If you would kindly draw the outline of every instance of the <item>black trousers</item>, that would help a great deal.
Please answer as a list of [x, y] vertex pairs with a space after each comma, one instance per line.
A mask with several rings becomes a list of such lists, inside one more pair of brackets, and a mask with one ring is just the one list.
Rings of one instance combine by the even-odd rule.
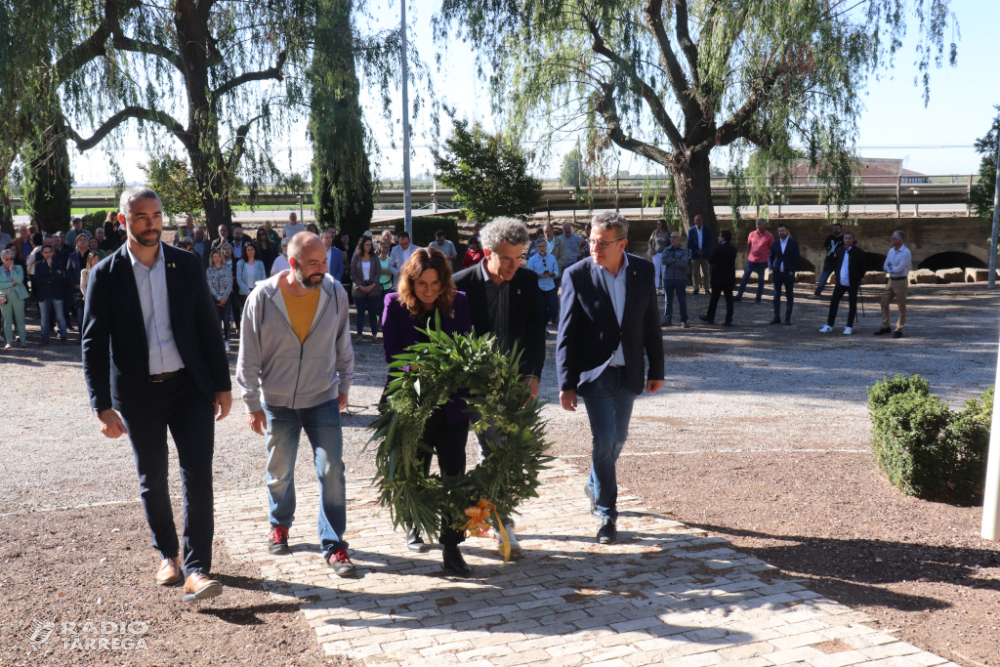
[[711, 293], [707, 316], [708, 321], [713, 322], [715, 317], [718, 304], [720, 297], [724, 295], [726, 306], [726, 323], [731, 323], [733, 315], [733, 284], [711, 284]]
[[234, 324], [237, 334], [239, 334], [241, 330], [241, 319], [244, 306], [249, 295], [241, 295], [237, 289], [233, 293], [233, 297], [230, 301], [233, 307], [232, 315], [233, 313]]
[[214, 515], [212, 464], [214, 445], [214, 402], [206, 398], [187, 375], [154, 385], [149, 395], [143, 398], [146, 408], [122, 411], [122, 417], [129, 434], [139, 479], [140, 495], [155, 547], [164, 559], [180, 555], [180, 547], [173, 517], [168, 485], [168, 430], [173, 437], [178, 457], [182, 484], [183, 506], [183, 563], [185, 576], [196, 572], [209, 573], [211, 568]]
[[[425, 443], [432, 447], [437, 456], [442, 476], [463, 476], [466, 469], [466, 446], [470, 424], [467, 419], [457, 424], [450, 423], [443, 408], [439, 408], [428, 418], [422, 438]], [[464, 541], [465, 537], [463, 533], [452, 528], [448, 519], [443, 516], [439, 541], [443, 545], [456, 545]], [[425, 475], [429, 474], [432, 457], [431, 452], [422, 451], [421, 455], [424, 465]]]
[[775, 318], [780, 318], [780, 309], [782, 288], [784, 288], [786, 299], [786, 306], [785, 321], [789, 322], [791, 318], [794, 301], [794, 274], [790, 273], [776, 273], [772, 273], [774, 294], [773, 301]]
[[857, 311], [857, 301], [859, 289], [859, 285], [855, 285], [848, 287], [841, 285], [838, 280], [834, 287], [828, 317], [827, 324], [832, 327], [835, 322], [840, 302], [846, 292], [848, 294], [849, 302], [849, 310], [847, 323], [847, 327], [853, 327]]

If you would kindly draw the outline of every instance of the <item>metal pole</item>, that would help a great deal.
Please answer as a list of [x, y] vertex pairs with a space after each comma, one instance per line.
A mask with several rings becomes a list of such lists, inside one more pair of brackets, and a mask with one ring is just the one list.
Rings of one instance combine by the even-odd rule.
[[[988, 457], [986, 480], [981, 529], [981, 535], [984, 539], [993, 540], [1000, 539], [1000, 404], [994, 402]], [[1000, 389], [1000, 363], [998, 363], [998, 373], [994, 385]], [[997, 220], [995, 207], [994, 212], [994, 228]], [[991, 273], [991, 283], [994, 274]]]
[[998, 235], [1000, 235], [1000, 119], [998, 119], [996, 136], [997, 146], [997, 167], [996, 171], [997, 175], [995, 187], [992, 222], [991, 241], [991, 252], [989, 266], [988, 290], [995, 289], [995, 284], [998, 248]]
[[401, 0], [401, 63], [402, 85], [402, 103], [403, 109], [402, 114], [403, 148], [404, 212], [404, 228], [412, 241], [411, 191], [410, 172], [410, 138], [408, 94], [407, 37], [406, 11], [405, 6], [406, 0]]

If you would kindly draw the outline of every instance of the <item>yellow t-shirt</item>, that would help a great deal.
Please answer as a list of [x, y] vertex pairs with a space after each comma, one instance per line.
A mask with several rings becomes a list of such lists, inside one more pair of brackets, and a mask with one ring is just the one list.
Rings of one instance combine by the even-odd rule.
[[287, 291], [284, 285], [279, 283], [287, 313], [293, 330], [299, 338], [300, 342], [304, 344], [309, 332], [317, 310], [320, 290], [312, 290], [305, 296], [296, 296]]

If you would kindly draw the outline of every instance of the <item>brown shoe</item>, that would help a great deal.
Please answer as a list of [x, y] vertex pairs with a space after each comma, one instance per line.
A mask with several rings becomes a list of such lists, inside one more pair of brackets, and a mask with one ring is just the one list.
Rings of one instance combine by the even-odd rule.
[[223, 589], [222, 585], [217, 581], [209, 579], [207, 576], [200, 572], [195, 572], [185, 580], [183, 601], [187, 602], [207, 599], [215, 597], [221, 594]]
[[179, 557], [162, 560], [159, 568], [154, 577], [156, 584], [160, 586], [172, 586], [180, 584], [184, 581], [183, 571], [181, 565]]

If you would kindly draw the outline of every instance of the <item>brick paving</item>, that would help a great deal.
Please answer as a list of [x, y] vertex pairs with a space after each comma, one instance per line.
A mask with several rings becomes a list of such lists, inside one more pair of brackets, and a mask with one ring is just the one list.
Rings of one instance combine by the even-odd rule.
[[323, 563], [315, 533], [317, 501], [315, 482], [297, 485], [297, 519], [290, 536], [291, 555], [271, 556], [267, 551], [267, 503], [265, 489], [216, 492], [216, 529], [234, 558], [253, 561], [275, 598], [296, 600], [326, 653], [382, 667], [455, 664], [494, 667], [519, 665], [629, 667], [660, 665], [675, 667], [799, 665], [813, 667], [958, 667], [948, 661], [865, 625], [869, 617], [821, 597], [794, 581], [770, 578], [774, 567], [733, 550], [727, 541], [644, 509], [636, 498], [620, 499], [619, 542], [606, 547], [595, 544], [596, 525], [583, 492], [584, 477], [567, 463], [558, 460], [544, 475], [539, 498], [525, 504], [517, 523], [522, 555], [506, 565], [491, 538], [469, 538], [462, 549], [475, 574], [471, 579], [450, 578], [441, 570], [439, 550], [416, 554], [407, 550], [403, 533], [393, 530], [387, 511], [378, 507], [376, 490], [364, 479], [348, 479], [348, 539], [358, 578], [341, 580]]

